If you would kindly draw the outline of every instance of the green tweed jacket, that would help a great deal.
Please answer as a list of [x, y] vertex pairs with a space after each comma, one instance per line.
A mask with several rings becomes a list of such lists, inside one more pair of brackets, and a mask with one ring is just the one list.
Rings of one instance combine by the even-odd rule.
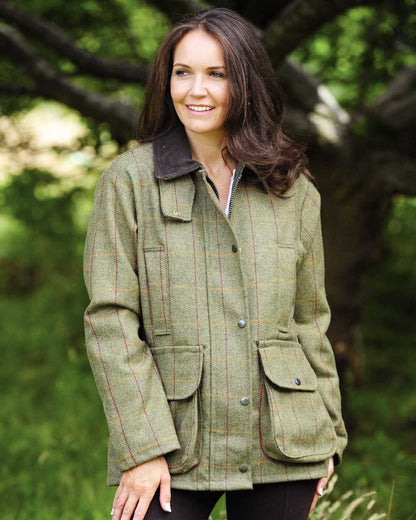
[[101, 176], [96, 187], [84, 252], [84, 277], [90, 300], [84, 316], [86, 348], [109, 428], [108, 485], [118, 485], [123, 471], [163, 454], [169, 464], [172, 488], [199, 490], [252, 489], [252, 484], [325, 477], [329, 458], [333, 455], [338, 465], [348, 439], [341, 414], [339, 384], [332, 348], [326, 334], [331, 318], [324, 285], [324, 257], [321, 227], [319, 191], [302, 173], [282, 201], [248, 181], [252, 172], [242, 164], [238, 164], [228, 218], [201, 164], [192, 160], [184, 128], [178, 127], [162, 137], [121, 154]]

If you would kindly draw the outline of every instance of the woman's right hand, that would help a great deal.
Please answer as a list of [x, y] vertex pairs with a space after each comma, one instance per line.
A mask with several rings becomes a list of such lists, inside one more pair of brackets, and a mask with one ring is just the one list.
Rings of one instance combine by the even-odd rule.
[[171, 495], [170, 483], [171, 479], [167, 463], [164, 456], [160, 456], [124, 472], [114, 498], [112, 512], [113, 516], [113, 520], [143, 520], [148, 509], [150, 503], [159, 485], [160, 485], [160, 503], [163, 510], [169, 512], [171, 511], [170, 505]]

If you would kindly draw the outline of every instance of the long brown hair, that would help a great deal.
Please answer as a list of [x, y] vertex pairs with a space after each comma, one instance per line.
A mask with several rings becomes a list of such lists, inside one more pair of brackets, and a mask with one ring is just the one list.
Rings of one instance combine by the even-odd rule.
[[316, 182], [306, 167], [307, 159], [304, 152], [305, 147], [293, 141], [283, 133], [281, 126], [283, 109], [282, 97], [276, 75], [269, 59], [261, 43], [250, 24], [238, 14], [228, 8], [211, 8], [192, 15], [176, 25], [163, 39], [156, 57], [146, 88], [143, 108], [140, 115], [137, 128], [137, 139], [141, 142], [147, 142], [164, 133], [174, 124], [179, 123], [170, 94], [170, 79], [173, 63], [173, 53], [176, 46], [186, 33], [197, 29], [202, 30], [216, 38], [224, 53], [226, 71], [230, 88], [230, 94], [224, 124], [224, 133], [227, 151], [230, 156], [246, 165], [255, 173], [249, 182], [262, 185], [265, 190], [281, 198], [302, 172], [312, 181]]

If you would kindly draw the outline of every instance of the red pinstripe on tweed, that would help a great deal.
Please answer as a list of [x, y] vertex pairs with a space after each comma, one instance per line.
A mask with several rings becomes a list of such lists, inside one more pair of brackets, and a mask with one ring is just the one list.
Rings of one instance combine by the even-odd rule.
[[246, 198], [249, 215], [251, 235], [253, 248], [254, 277], [255, 279], [255, 300], [256, 304], [257, 326], [257, 338], [259, 338], [260, 332], [260, 320], [259, 322], [260, 314], [259, 308], [258, 287], [258, 276], [257, 267], [256, 250], [256, 246], [254, 237], [253, 222], [248, 191], [247, 187], [245, 187]]
[[[192, 241], [193, 251], [194, 277], [194, 283], [195, 305], [195, 311], [196, 333], [196, 345], [200, 345], [200, 335], [199, 322], [198, 299], [197, 279], [197, 275], [196, 248], [196, 241], [195, 236], [194, 221], [192, 221], [191, 224]], [[202, 451], [197, 464], [195, 472], [196, 484], [196, 490], [198, 490], [198, 481], [199, 465], [202, 455]], [[200, 365], [200, 358], [202, 352], [198, 351], [198, 368]]]
[[[143, 187], [141, 182], [140, 185], [140, 191], [141, 199], [140, 206], [142, 209], [142, 213], [141, 217], [142, 223], [142, 236], [146, 237], [146, 221], [144, 213], [145, 203], [144, 205]], [[149, 276], [146, 276], [146, 287], [147, 303], [152, 323], [153, 323], [153, 317], [151, 308], [151, 304], [149, 286], [147, 282]], [[139, 165], [136, 157], [132, 150], [131, 155], [134, 159], [137, 168], [139, 172], [140, 170]], [[151, 327], [151, 333], [153, 344], [155, 340], [154, 333], [154, 327]]]
[[216, 229], [216, 238], [218, 254], [219, 271], [221, 283], [221, 292], [222, 308], [224, 319], [224, 331], [225, 353], [226, 381], [226, 392], [227, 394], [226, 405], [226, 466], [224, 476], [225, 489], [227, 489], [228, 466], [229, 448], [229, 438], [228, 434], [229, 428], [229, 400], [228, 396], [229, 392], [229, 384], [228, 361], [228, 336], [226, 315], [223, 278], [221, 259], [220, 245], [219, 241], [218, 220], [218, 213], [216, 213], [215, 223]]
[[[95, 249], [96, 241], [98, 226], [95, 229], [93, 242], [91, 254], [90, 279], [92, 285], [93, 276], [92, 273], [93, 273], [93, 269], [95, 254]], [[101, 207], [102, 205], [103, 189], [101, 189], [100, 195], [99, 206]], [[91, 285], [90, 288], [91, 290]]]
[[[282, 452], [284, 453], [286, 452], [285, 439], [285, 435], [283, 423], [279, 410], [279, 408], [275, 401], [273, 396], [273, 392], [270, 392], [269, 396], [272, 402], [273, 407], [272, 408], [276, 410], [281, 427], [282, 431]], [[269, 364], [269, 360], [266, 354], [265, 359], [266, 359], [268, 364]]]
[[[247, 204], [250, 218], [249, 217], [250, 222], [252, 243], [253, 251], [254, 273], [255, 281], [255, 299], [256, 303], [257, 325], [257, 333], [256, 337], [258, 341], [260, 338], [260, 320], [259, 322], [260, 314], [259, 306], [258, 289], [257, 264], [256, 257], [256, 246], [254, 236], [253, 227], [252, 216], [249, 197], [249, 193], [247, 187], [245, 187], [245, 191]], [[260, 478], [262, 481], [262, 465], [260, 462], [259, 472], [260, 470]], [[260, 422], [258, 428], [261, 432]], [[259, 446], [259, 452], [261, 452], [261, 446]], [[261, 455], [260, 457], [259, 457], [261, 462]]]
[[276, 241], [277, 243], [279, 239], [278, 220], [278, 219], [275, 212], [275, 209], [273, 201], [269, 193], [269, 199], [271, 207], [273, 213], [275, 229], [276, 233]]
[[[314, 449], [316, 448], [316, 444], [318, 432], [318, 426], [316, 416], [315, 409], [312, 398], [311, 397], [308, 392], [306, 392], [309, 402], [309, 404], [314, 413], [313, 416], [314, 416], [315, 430]], [[304, 369], [302, 363], [300, 363], [301, 370], [303, 375], [305, 375]], [[298, 358], [297, 354], [295, 357]]]
[[121, 430], [131, 457], [134, 463], [137, 464], [137, 462], [134, 456], [127, 438], [119, 410], [111, 388], [111, 385], [109, 379], [108, 374], [102, 355], [100, 342], [92, 323], [91, 317], [89, 312], [87, 312], [89, 324], [90, 326], [97, 344], [97, 346], [99, 353], [100, 361], [104, 371], [107, 383], [108, 388], [118, 417]]
[[162, 250], [160, 250], [159, 253], [159, 266], [160, 284], [161, 298], [163, 314], [165, 329], [169, 328], [168, 327], [168, 321], [166, 311], [165, 301], [164, 290], [164, 282], [165, 282], [164, 278], [163, 265], [162, 254]]
[[[169, 307], [169, 314], [171, 320], [172, 318], [171, 290], [170, 270], [169, 257], [169, 237], [167, 231], [166, 223], [164, 220], [163, 224], [165, 240], [166, 247], [165, 250], [165, 254], [167, 273], [167, 287]], [[173, 376], [174, 380], [173, 387], [173, 398], [175, 398], [176, 390], [176, 353], [173, 347]], [[173, 408], [173, 416], [175, 427], [177, 424], [177, 403], [178, 402], [174, 401]], [[177, 199], [176, 180], [174, 181], [175, 199]], [[176, 345], [175, 344], [174, 338], [172, 331], [172, 346]], [[160, 276], [161, 284], [163, 280], [161, 272]], [[166, 317], [165, 319], [165, 327], [166, 325]], [[177, 200], [176, 201], [176, 208], [177, 206]]]
[[127, 354], [127, 361], [128, 365], [133, 377], [141, 399], [143, 406], [143, 410], [147, 420], [152, 432], [154, 439], [160, 450], [162, 454], [163, 452], [159, 443], [158, 439], [146, 410], [144, 398], [143, 394], [135, 373], [131, 366], [130, 361], [130, 353], [126, 339], [124, 329], [122, 325], [119, 310], [117, 306], [118, 277], [118, 259], [117, 236], [117, 229], [116, 225], [117, 219], [117, 214], [118, 198], [116, 189], [117, 187], [117, 175], [114, 182], [115, 194], [114, 223], [114, 231], [115, 265], [115, 301], [116, 313], [122, 335], [126, 350]]
[[[321, 329], [318, 322], [318, 294], [316, 276], [316, 270], [315, 257], [313, 251], [311, 251], [311, 257], [313, 274], [314, 286], [314, 320], [316, 329], [318, 330], [320, 342], [320, 357], [322, 361], [323, 343], [323, 337]], [[311, 195], [307, 192], [306, 195], [313, 204], [320, 210], [320, 206]], [[329, 376], [329, 371], [327, 371], [326, 375], [330, 385], [332, 396], [334, 393], [333, 384]], [[306, 231], [310, 238], [312, 238], [309, 232], [303, 224], [302, 225], [303, 229]], [[316, 437], [315, 439], [315, 445], [316, 443]]]
[[[299, 437], [302, 437], [302, 431], [300, 422], [296, 412], [295, 407], [293, 400], [293, 396], [291, 392], [290, 395], [292, 407], [292, 411], [298, 425], [299, 431]], [[282, 351], [282, 347], [280, 345], [281, 354], [282, 352], [282, 357], [284, 360], [288, 372], [290, 373], [290, 370], [285, 357]]]
[[262, 410], [261, 405], [263, 394], [263, 379], [261, 371], [259, 371], [259, 385], [258, 404], [258, 408], [259, 412], [257, 430], [258, 428], [259, 444], [259, 472], [261, 484], [263, 481], [263, 475], [262, 468], [263, 470], [262, 458], [263, 448], [262, 450], [263, 443], [262, 439], [261, 420], [261, 414]]

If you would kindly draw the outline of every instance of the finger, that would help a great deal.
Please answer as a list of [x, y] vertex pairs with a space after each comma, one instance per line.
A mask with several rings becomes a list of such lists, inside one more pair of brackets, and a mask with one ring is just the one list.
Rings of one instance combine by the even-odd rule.
[[112, 516], [114, 513], [114, 511], [118, 500], [121, 494], [123, 489], [123, 485], [119, 485], [117, 489], [113, 500], [111, 514]]
[[328, 478], [326, 477], [324, 477], [319, 479], [316, 488], [316, 493], [321, 497], [327, 484]]
[[146, 495], [147, 496], [141, 496], [133, 518], [133, 520], [142, 520], [144, 519], [149, 506], [153, 496], [150, 497]]
[[160, 493], [159, 498], [162, 509], [168, 512], [171, 512], [171, 504], [170, 506], [171, 498], [171, 489], [170, 485], [171, 481], [170, 474], [168, 473], [161, 478], [160, 487]]
[[124, 492], [121, 492], [117, 499], [117, 500], [114, 501], [113, 508], [113, 520], [120, 520], [123, 509], [128, 499], [128, 494]]
[[121, 518], [121, 520], [130, 520], [136, 508], [138, 500], [138, 497], [134, 495], [130, 495], [125, 505], [124, 506]]
[[330, 477], [331, 477], [334, 472], [334, 462], [332, 457], [329, 462], [328, 471], [328, 481]]
[[309, 511], [309, 514], [313, 511], [316, 505], [319, 498], [319, 496], [316, 492], [315, 494]]

